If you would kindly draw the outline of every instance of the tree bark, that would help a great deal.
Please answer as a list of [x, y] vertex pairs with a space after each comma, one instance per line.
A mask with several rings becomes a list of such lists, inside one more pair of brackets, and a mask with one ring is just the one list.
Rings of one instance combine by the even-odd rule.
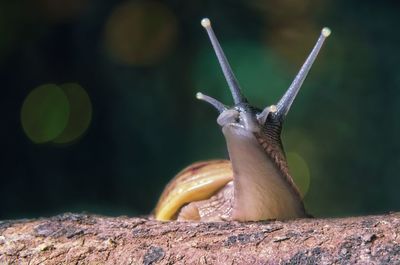
[[68, 213], [47, 219], [4, 221], [0, 222], [0, 264], [356, 264], [400, 264], [400, 213], [393, 213], [385, 215], [329, 219], [300, 219], [288, 221], [270, 221], [241, 223], [235, 222], [213, 222], [209, 223], [189, 222], [170, 222], [164, 223], [144, 218], [112, 217]]

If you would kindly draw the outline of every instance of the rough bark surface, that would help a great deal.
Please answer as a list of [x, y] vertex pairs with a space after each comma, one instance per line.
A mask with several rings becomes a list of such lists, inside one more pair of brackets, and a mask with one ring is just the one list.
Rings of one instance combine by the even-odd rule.
[[175, 222], [163, 223], [143, 218], [108, 217], [79, 214], [65, 214], [46, 219], [7, 221], [0, 222], [0, 264], [400, 264], [400, 212], [385, 215], [330, 219], [301, 219], [289, 221], [272, 221], [241, 223], [235, 222], [221, 222], [209, 223]]

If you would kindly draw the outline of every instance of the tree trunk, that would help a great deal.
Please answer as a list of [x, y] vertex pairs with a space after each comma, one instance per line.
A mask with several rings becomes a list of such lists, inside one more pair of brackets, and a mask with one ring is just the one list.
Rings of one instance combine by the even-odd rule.
[[400, 212], [386, 215], [329, 219], [300, 219], [288, 221], [270, 221], [241, 223], [235, 222], [213, 222], [209, 223], [187, 222], [170, 222], [164, 223], [142, 218], [109, 217], [69, 213], [46, 219], [6, 221], [0, 222], [0, 264], [210, 264], [373, 264], [400, 264]]

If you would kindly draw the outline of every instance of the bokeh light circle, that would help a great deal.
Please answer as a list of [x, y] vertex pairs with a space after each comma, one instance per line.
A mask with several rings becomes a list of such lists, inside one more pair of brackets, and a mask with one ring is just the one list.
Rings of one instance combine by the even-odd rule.
[[71, 142], [77, 139], [86, 131], [90, 124], [92, 116], [92, 105], [89, 96], [85, 90], [78, 84], [74, 83], [67, 83], [59, 86], [64, 92], [68, 99], [70, 113], [67, 125], [60, 135], [52, 141], [58, 143], [66, 143]]
[[307, 194], [310, 184], [310, 172], [309, 167], [307, 163], [298, 153], [292, 152], [288, 152], [287, 155], [287, 160], [289, 165], [290, 171], [294, 181], [299, 189], [303, 197]]
[[107, 23], [105, 33], [105, 40], [108, 50], [115, 59], [123, 63], [139, 65], [150, 65], [158, 63], [170, 52], [174, 45], [177, 33], [177, 23], [174, 14], [163, 4], [159, 2], [149, 1], [135, 2], [129, 1], [123, 3], [115, 8]]
[[34, 2], [38, 7], [41, 16], [49, 19], [54, 22], [61, 22], [68, 21], [74, 18], [79, 16], [88, 6], [90, 0], [38, 0]]
[[69, 114], [69, 104], [68, 99], [63, 90], [54, 84], [46, 84], [36, 88], [29, 93], [22, 106], [21, 115], [21, 120], [23, 129], [29, 139], [36, 143], [43, 143], [48, 142], [54, 139], [65, 129], [68, 122]]

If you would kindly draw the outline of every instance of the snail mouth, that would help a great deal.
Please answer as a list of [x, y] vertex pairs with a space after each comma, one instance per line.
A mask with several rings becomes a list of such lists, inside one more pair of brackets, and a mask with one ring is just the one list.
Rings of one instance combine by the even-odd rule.
[[228, 135], [232, 137], [236, 137], [251, 138], [255, 139], [255, 137], [253, 133], [247, 129], [245, 127], [243, 124], [235, 123], [228, 123], [222, 127], [223, 134], [226, 136]]
[[245, 126], [243, 124], [237, 123], [229, 123], [225, 125], [224, 124], [223, 128], [227, 128], [233, 130], [246, 130]]

